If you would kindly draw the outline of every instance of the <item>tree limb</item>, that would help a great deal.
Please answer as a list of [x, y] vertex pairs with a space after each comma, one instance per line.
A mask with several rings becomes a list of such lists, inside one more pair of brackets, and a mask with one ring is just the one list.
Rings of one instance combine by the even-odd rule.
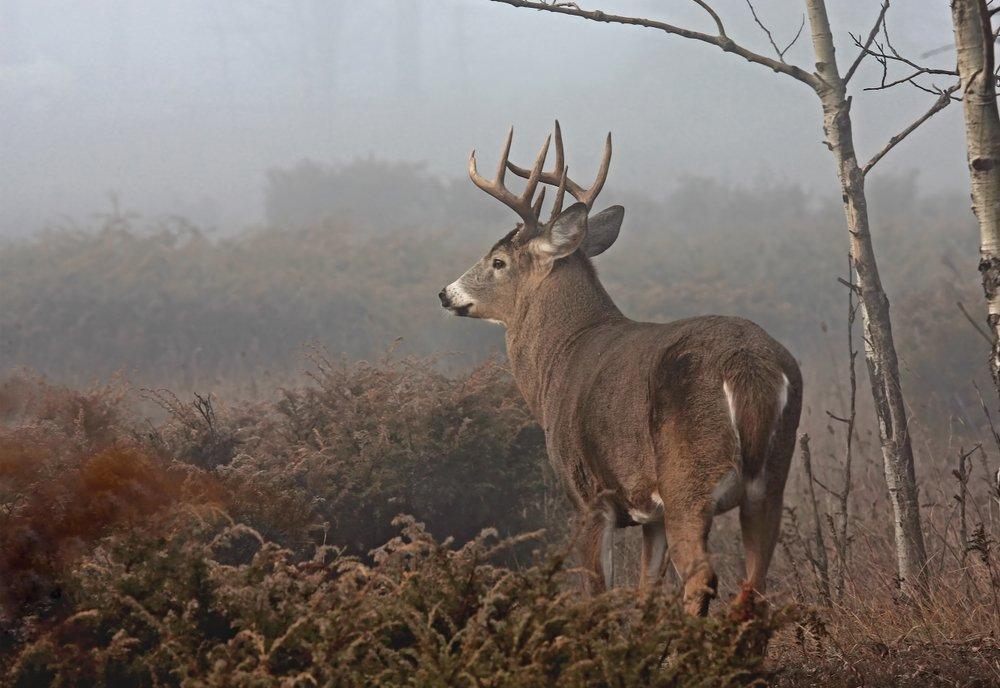
[[[957, 70], [952, 70], [924, 67], [901, 55], [897, 52], [888, 39], [888, 35], [886, 31], [886, 46], [889, 49], [888, 53], [879, 43], [875, 42], [878, 50], [871, 50], [871, 42], [867, 42], [863, 44], [857, 36], [851, 36], [854, 42], [861, 50], [861, 56], [870, 55], [884, 64], [888, 61], [898, 62], [906, 65], [921, 73], [927, 74], [938, 75], [957, 76]], [[884, 21], [881, 27], [885, 31]]]
[[994, 340], [979, 324], [969, 313], [961, 301], [957, 301], [956, 304], [958, 308], [973, 327], [990, 345], [994, 345]]
[[898, 134], [894, 135], [884, 147], [877, 153], [862, 167], [861, 171], [864, 176], [893, 148], [932, 116], [947, 106], [951, 101], [951, 94], [959, 88], [959, 83], [941, 91], [938, 98], [929, 110]]
[[559, 4], [550, 4], [537, 0], [490, 0], [515, 7], [526, 8], [578, 17], [592, 21], [645, 27], [714, 45], [724, 51], [735, 54], [752, 63], [767, 67], [778, 73], [786, 74], [816, 90], [822, 86], [818, 77], [798, 67], [756, 53], [740, 45], [725, 35], [712, 35], [680, 27], [664, 22], [642, 18], [609, 14], [599, 10], [588, 11], [577, 7]]
[[727, 37], [726, 31], [718, 14], [703, 0], [692, 0], [697, 4], [703, 8], [712, 17], [716, 24], [718, 31], [718, 35], [721, 37]]
[[848, 70], [843, 80], [845, 85], [849, 82], [862, 61], [867, 54], [870, 47], [884, 21], [885, 15], [889, 7], [889, 0], [884, 0], [882, 7], [876, 21], [865, 42], [861, 46], [861, 50]]
[[778, 57], [781, 62], [785, 64], [784, 56], [788, 51], [797, 41], [800, 36], [805, 24], [805, 16], [803, 15], [799, 28], [794, 36], [784, 49], [780, 49], [776, 43], [771, 32], [758, 16], [752, 3], [751, 0], [745, 0], [750, 10], [754, 20], [765, 34]]

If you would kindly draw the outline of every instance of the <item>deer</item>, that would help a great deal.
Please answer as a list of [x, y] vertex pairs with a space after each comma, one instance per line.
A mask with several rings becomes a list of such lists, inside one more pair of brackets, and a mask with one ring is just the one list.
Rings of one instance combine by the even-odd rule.
[[[508, 132], [493, 181], [480, 177], [473, 149], [467, 170], [474, 185], [514, 211], [521, 220], [466, 272], [439, 292], [440, 304], [454, 315], [486, 320], [503, 326], [510, 370], [529, 409], [544, 431], [547, 456], [576, 513], [575, 553], [584, 576], [583, 593], [596, 594], [611, 585], [614, 529], [641, 525], [642, 548], [639, 590], [649, 590], [664, 576], [666, 552], [682, 584], [682, 603], [688, 614], [705, 616], [719, 584], [708, 553], [708, 537], [714, 516], [738, 507], [746, 574], [739, 597], [766, 603], [766, 577], [780, 530], [785, 485], [794, 450], [802, 400], [802, 377], [794, 357], [761, 327], [740, 317], [707, 315], [660, 323], [639, 322], [624, 316], [601, 284], [592, 260], [617, 241], [625, 211], [619, 204], [590, 214], [609, 172], [612, 146], [609, 132], [595, 182], [587, 189], [569, 179], [559, 121], [555, 121], [555, 162], [552, 171], [543, 171], [552, 135], [547, 136], [531, 169], [509, 162], [514, 127]], [[540, 220], [546, 186], [556, 189], [548, 222]], [[518, 195], [504, 185], [507, 170], [527, 181]], [[576, 202], [563, 210], [566, 191]]]

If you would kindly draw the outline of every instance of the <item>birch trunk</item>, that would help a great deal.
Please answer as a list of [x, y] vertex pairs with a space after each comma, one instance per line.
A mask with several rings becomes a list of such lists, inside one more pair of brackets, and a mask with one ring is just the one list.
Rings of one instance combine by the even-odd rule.
[[958, 61], [958, 69], [961, 81], [973, 210], [980, 226], [980, 269], [988, 315], [987, 321], [994, 338], [989, 363], [995, 386], [1000, 395], [1000, 121], [994, 75], [994, 44], [990, 19], [985, 0], [952, 0], [951, 7]]
[[914, 598], [922, 593], [926, 558], [920, 518], [912, 450], [891, 327], [888, 299], [882, 287], [870, 235], [863, 174], [855, 154], [850, 113], [851, 100], [846, 95], [846, 87], [837, 67], [833, 40], [824, 0], [806, 0], [818, 75], [822, 81], [816, 89], [822, 104], [826, 142], [835, 159], [842, 192], [852, 260], [854, 266], [865, 333], [865, 353], [879, 429], [885, 475], [894, 513], [894, 528], [899, 584], [904, 594]]

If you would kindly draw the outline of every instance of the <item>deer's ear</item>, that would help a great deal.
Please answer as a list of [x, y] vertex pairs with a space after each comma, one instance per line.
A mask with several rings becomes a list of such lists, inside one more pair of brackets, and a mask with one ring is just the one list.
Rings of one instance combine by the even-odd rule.
[[587, 215], [588, 211], [587, 206], [583, 203], [575, 203], [565, 210], [553, 221], [548, 224], [541, 233], [530, 242], [530, 250], [544, 259], [553, 261], [571, 254], [579, 247], [586, 237], [588, 229]]
[[597, 256], [609, 248], [616, 240], [619, 234], [624, 215], [624, 206], [614, 205], [589, 218], [587, 232], [580, 248], [583, 253], [589, 257]]

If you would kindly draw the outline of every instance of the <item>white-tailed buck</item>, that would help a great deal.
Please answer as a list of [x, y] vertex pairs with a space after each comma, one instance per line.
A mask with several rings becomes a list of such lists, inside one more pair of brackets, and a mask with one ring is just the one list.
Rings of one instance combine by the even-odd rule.
[[[610, 583], [613, 528], [640, 524], [643, 532], [641, 587], [659, 579], [668, 541], [671, 560], [684, 583], [684, 604], [691, 613], [705, 614], [718, 584], [706, 548], [713, 516], [739, 506], [747, 574], [746, 591], [765, 592], [766, 574], [779, 533], [784, 489], [800, 414], [802, 387], [798, 365], [785, 348], [754, 323], [736, 317], [702, 316], [661, 324], [631, 321], [620, 312], [600, 283], [591, 260], [615, 242], [625, 211], [619, 205], [588, 215], [607, 177], [611, 153], [610, 133], [595, 183], [586, 190], [567, 177], [559, 123], [555, 125], [556, 161], [552, 172], [543, 171], [550, 136], [530, 171], [508, 162], [513, 130], [506, 139], [494, 181], [479, 176], [473, 151], [468, 172], [475, 185], [513, 209], [522, 221], [458, 279], [439, 293], [442, 305], [456, 314], [502, 323], [513, 375], [529, 406], [545, 431], [548, 455], [579, 515], [578, 553], [595, 591]], [[557, 188], [549, 222], [540, 222], [544, 190], [533, 200], [539, 182]], [[503, 185], [507, 169], [528, 180], [519, 196]], [[578, 201], [562, 211], [563, 197], [567, 190]]]

